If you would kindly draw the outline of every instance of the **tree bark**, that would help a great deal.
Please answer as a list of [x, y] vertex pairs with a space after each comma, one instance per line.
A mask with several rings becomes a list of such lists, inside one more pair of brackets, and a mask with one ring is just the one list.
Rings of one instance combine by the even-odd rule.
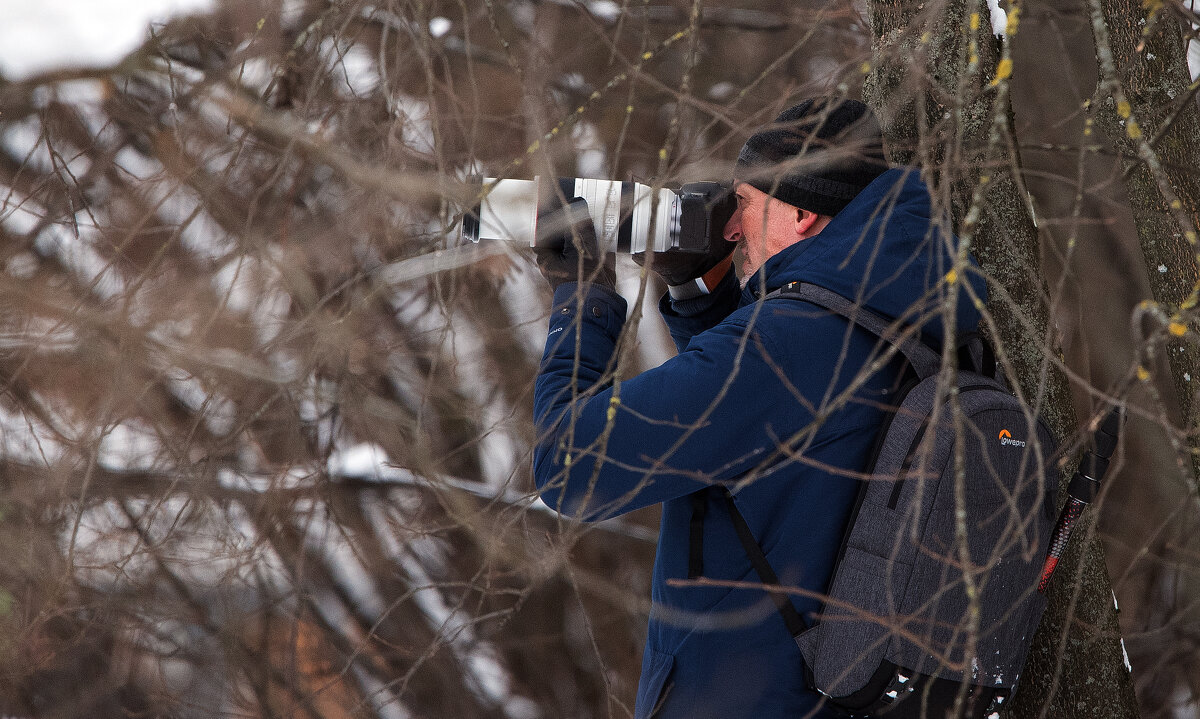
[[[1144, 330], [1166, 339], [1172, 385], [1180, 407], [1179, 424], [1187, 446], [1196, 451], [1200, 443], [1193, 430], [1200, 425], [1200, 405], [1194, 397], [1200, 382], [1200, 348], [1187, 333], [1196, 331], [1195, 312], [1198, 274], [1195, 235], [1200, 218], [1200, 120], [1194, 96], [1200, 84], [1189, 79], [1184, 40], [1179, 22], [1158, 4], [1145, 5], [1139, 0], [1088, 0], [1092, 12], [1100, 82], [1092, 105], [1098, 125], [1123, 158], [1125, 188], [1135, 220], [1158, 320]], [[1181, 468], [1192, 482], [1200, 472], [1200, 459], [1193, 450], [1191, 462], [1181, 461]]]
[[[989, 279], [988, 311], [993, 321], [992, 332], [1023, 397], [1047, 419], [1060, 442], [1069, 440], [1078, 428], [1066, 378], [1058, 365], [1058, 351], [1047, 302], [1048, 292], [1040, 264], [1039, 239], [1016, 168], [1018, 160], [1011, 137], [1006, 79], [1012, 70], [1012, 60], [993, 38], [985, 4], [961, 0], [918, 4], [892, 0], [873, 0], [869, 5], [874, 57], [863, 93], [880, 117], [894, 162], [920, 164], [938, 205], [951, 215], [954, 227], [976, 256]], [[1091, 518], [1076, 529], [1076, 539], [1061, 563], [1010, 714], [1016, 717], [1130, 717], [1138, 714], [1131, 676], [1124, 661], [1111, 587], [1100, 544], [1091, 531]], [[1010, 21], [1009, 34], [1019, 26]]]

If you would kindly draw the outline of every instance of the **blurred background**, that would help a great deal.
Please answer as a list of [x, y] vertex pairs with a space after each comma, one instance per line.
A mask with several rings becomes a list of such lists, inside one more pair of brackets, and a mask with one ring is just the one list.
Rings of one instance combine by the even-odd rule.
[[[522, 242], [463, 245], [454, 225], [471, 193], [468, 176], [574, 175], [667, 184], [727, 177], [744, 137], [801, 97], [825, 92], [859, 96], [871, 56], [865, 6], [850, 0], [586, 0], [199, 0], [156, 3], [96, 1], [6, 7], [0, 35], [0, 547], [0, 715], [19, 717], [630, 717], [645, 628], [657, 517], [652, 510], [585, 527], [560, 519], [531, 493], [532, 382], [542, 350], [549, 292]], [[1018, 153], [1039, 226], [1049, 299], [1080, 414], [1117, 383], [1136, 355], [1131, 311], [1151, 294], [1115, 152], [1086, 132], [1087, 102], [1096, 91], [1096, 64], [1087, 9], [1071, 0], [1048, 0], [1024, 6], [1011, 88]], [[1100, 528], [1144, 717], [1200, 717], [1200, 635], [1196, 485], [1172, 443], [1176, 409], [1166, 371], [1157, 367], [1130, 399], [1138, 409], [1100, 506]], [[654, 308], [661, 289], [621, 257], [621, 290], [647, 300], [626, 372], [657, 364], [674, 352]], [[1171, 6], [1185, 22], [1194, 9]]]

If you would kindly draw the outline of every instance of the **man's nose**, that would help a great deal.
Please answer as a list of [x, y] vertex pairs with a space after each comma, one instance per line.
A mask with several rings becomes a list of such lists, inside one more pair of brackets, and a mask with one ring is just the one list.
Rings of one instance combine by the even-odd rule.
[[733, 214], [727, 222], [723, 231], [723, 236], [726, 241], [737, 242], [742, 239], [742, 234], [740, 224], [740, 211]]

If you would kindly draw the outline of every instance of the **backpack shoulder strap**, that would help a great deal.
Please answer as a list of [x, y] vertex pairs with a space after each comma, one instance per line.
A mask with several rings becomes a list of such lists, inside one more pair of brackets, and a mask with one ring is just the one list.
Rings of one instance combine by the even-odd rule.
[[832, 291], [813, 284], [792, 282], [770, 293], [765, 298], [787, 297], [807, 301], [844, 317], [892, 345], [907, 358], [921, 380], [936, 375], [941, 365], [940, 356], [914, 336], [901, 336], [884, 318]]
[[750, 562], [780, 614], [793, 639], [810, 627], [791, 602], [786, 592], [779, 590], [781, 583], [753, 534], [752, 530], [738, 508], [734, 498], [727, 488], [710, 487], [696, 491], [691, 496], [692, 512], [689, 543], [688, 580], [693, 580], [703, 576], [703, 529], [710, 493], [720, 491], [739, 540]]
[[809, 627], [791, 602], [786, 592], [780, 591], [771, 591], [771, 587], [780, 587], [781, 583], [753, 534], [748, 524], [738, 508], [732, 495], [727, 489], [722, 493], [736, 532], [746, 554], [777, 608], [791, 636], [795, 638]]
[[998, 381], [1007, 386], [1007, 381], [1003, 372], [999, 371], [998, 362], [995, 352], [986, 337], [978, 331], [973, 331], [962, 334], [958, 350], [958, 366], [960, 370], [969, 370]]

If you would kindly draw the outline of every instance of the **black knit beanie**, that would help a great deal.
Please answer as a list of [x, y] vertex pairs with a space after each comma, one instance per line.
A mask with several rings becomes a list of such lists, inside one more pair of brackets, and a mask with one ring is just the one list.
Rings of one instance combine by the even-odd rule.
[[771, 125], [751, 136], [746, 142], [738, 156], [734, 177], [788, 204], [824, 215], [835, 215], [888, 167], [883, 150], [881, 126], [867, 106], [855, 100], [836, 98], [817, 98], [803, 101], [782, 112]]

